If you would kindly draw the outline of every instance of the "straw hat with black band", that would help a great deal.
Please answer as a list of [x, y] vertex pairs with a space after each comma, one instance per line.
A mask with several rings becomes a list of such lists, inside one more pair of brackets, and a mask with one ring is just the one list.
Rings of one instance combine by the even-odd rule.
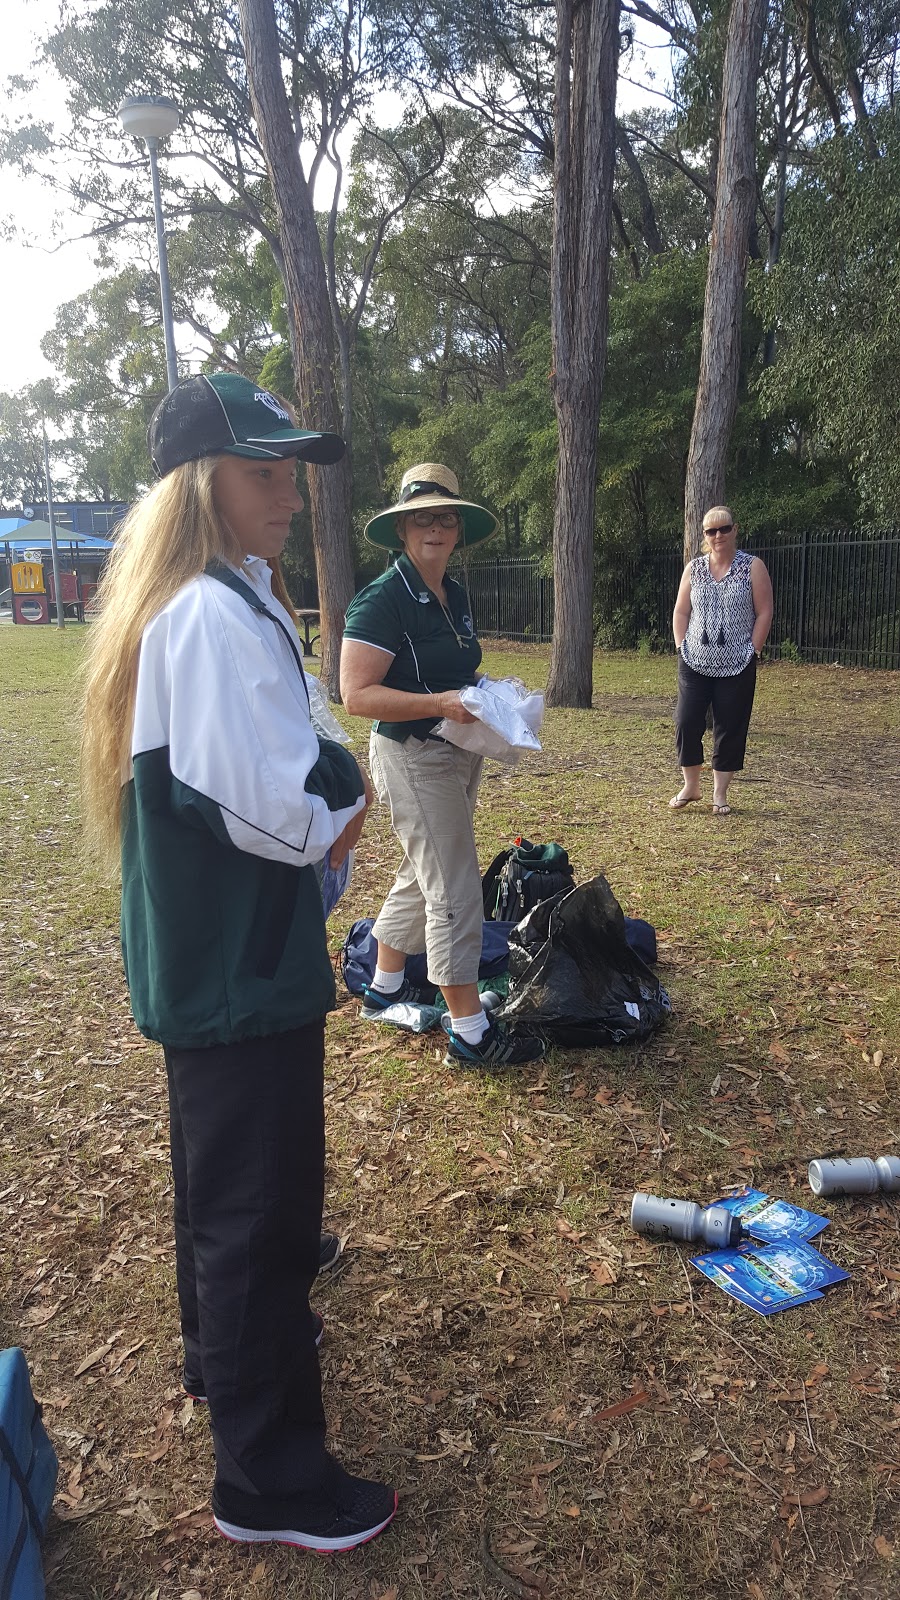
[[370, 520], [365, 527], [365, 538], [372, 544], [387, 551], [400, 552], [403, 548], [397, 525], [397, 517], [421, 510], [453, 510], [459, 513], [462, 532], [461, 543], [468, 549], [492, 537], [499, 529], [498, 519], [486, 509], [460, 497], [458, 479], [451, 469], [439, 463], [421, 463], [404, 472], [397, 502]]

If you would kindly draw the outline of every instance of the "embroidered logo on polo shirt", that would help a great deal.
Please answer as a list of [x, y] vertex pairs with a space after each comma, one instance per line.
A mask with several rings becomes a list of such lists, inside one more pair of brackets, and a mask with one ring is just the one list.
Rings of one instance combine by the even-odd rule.
[[274, 395], [266, 391], [257, 391], [254, 396], [255, 401], [263, 403], [280, 418], [289, 423], [291, 420], [289, 414]]

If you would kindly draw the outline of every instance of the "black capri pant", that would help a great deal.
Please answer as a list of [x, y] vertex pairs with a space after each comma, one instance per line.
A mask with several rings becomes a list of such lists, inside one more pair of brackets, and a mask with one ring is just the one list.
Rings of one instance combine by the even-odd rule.
[[747, 737], [756, 684], [756, 657], [737, 675], [725, 677], [707, 676], [694, 671], [679, 654], [678, 697], [675, 716], [677, 760], [682, 767], [700, 766], [703, 762], [703, 739], [708, 708], [712, 707], [714, 740], [712, 760], [713, 770], [728, 772], [743, 769]]

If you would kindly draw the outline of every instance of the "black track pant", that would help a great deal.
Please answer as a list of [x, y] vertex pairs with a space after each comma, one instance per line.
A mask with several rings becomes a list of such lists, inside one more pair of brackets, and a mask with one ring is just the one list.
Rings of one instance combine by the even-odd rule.
[[682, 767], [700, 766], [703, 762], [703, 737], [708, 709], [712, 706], [714, 739], [712, 766], [715, 771], [729, 772], [742, 769], [756, 682], [756, 658], [740, 673], [729, 677], [711, 677], [697, 673], [679, 655], [678, 678], [678, 696], [675, 716], [677, 760]]
[[281, 1499], [318, 1488], [325, 1462], [325, 1425], [319, 1367], [307, 1294], [317, 1273], [324, 1190], [324, 1018], [299, 1030], [230, 1045], [196, 1050], [166, 1048], [175, 1198], [176, 1269], [187, 1373], [201, 1377], [209, 1403], [218, 1486]]

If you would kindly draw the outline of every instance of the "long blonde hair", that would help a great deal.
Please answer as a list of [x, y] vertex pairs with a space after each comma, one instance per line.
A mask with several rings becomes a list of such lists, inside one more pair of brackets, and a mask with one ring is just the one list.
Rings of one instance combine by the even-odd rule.
[[208, 457], [176, 467], [133, 506], [122, 523], [98, 593], [99, 618], [91, 627], [83, 682], [81, 772], [85, 820], [91, 838], [105, 855], [117, 856], [121, 832], [121, 789], [129, 768], [139, 648], [144, 629], [183, 586], [197, 576], [217, 557], [238, 565], [243, 558], [236, 541], [214, 506], [212, 489], [217, 457]]

